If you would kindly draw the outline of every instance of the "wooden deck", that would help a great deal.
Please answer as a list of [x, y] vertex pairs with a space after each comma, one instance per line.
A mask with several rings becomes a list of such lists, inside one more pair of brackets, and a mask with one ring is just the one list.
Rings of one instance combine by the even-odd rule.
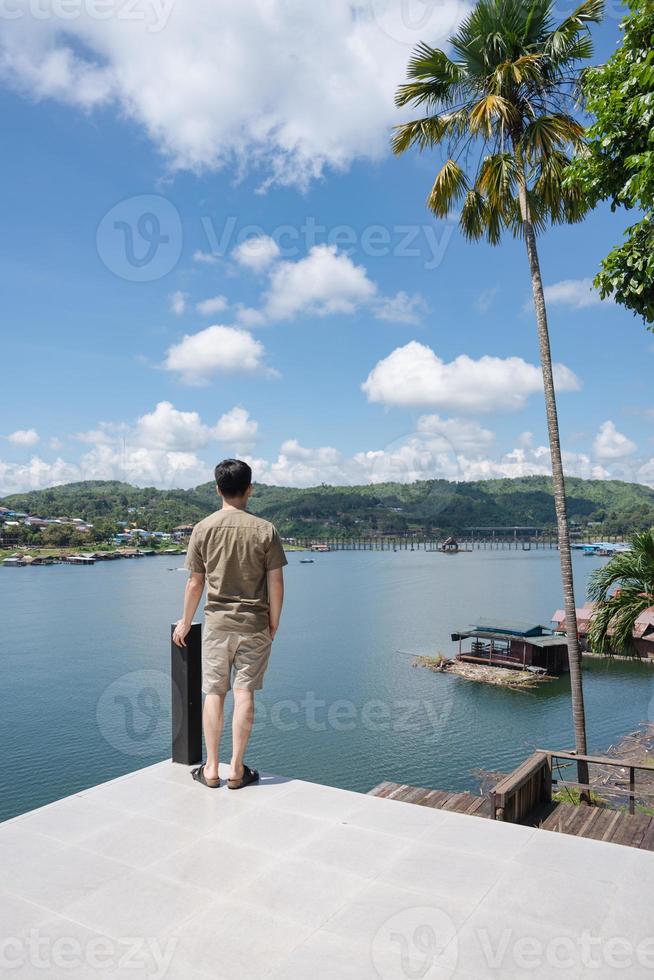
[[479, 796], [466, 792], [452, 792], [421, 788], [390, 782], [383, 782], [369, 792], [369, 795], [398, 800], [432, 808], [457, 812], [480, 817], [490, 817], [490, 801], [485, 797]]
[[576, 836], [605, 841], [650, 851], [654, 851], [654, 817], [644, 813], [629, 814], [628, 812], [595, 806], [578, 806], [562, 803], [554, 803], [532, 812], [529, 823], [543, 829]]
[[[643, 813], [630, 814], [624, 811], [593, 806], [589, 807], [561, 803], [543, 804], [531, 812], [521, 823], [555, 832], [614, 843], [654, 852], [654, 817]], [[487, 798], [466, 792], [459, 793], [421, 788], [385, 781], [370, 791], [370, 795], [379, 796], [428, 807], [483, 817], [490, 818], [490, 803]]]

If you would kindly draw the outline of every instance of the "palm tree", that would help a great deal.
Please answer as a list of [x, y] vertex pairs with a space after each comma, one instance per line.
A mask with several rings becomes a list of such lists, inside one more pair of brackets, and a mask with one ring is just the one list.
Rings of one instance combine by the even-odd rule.
[[631, 539], [631, 550], [615, 554], [605, 566], [595, 571], [591, 577], [587, 594], [596, 604], [589, 631], [590, 644], [594, 652], [633, 655], [637, 654], [633, 639], [633, 633], [637, 618], [646, 610], [654, 605], [654, 532], [652, 530], [634, 535]]
[[[485, 239], [497, 245], [504, 229], [524, 238], [530, 271], [542, 368], [566, 621], [576, 753], [586, 754], [586, 731], [579, 642], [577, 630], [569, 529], [549, 333], [536, 237], [549, 223], [579, 222], [589, 208], [579, 187], [563, 180], [572, 153], [584, 149], [584, 129], [571, 113], [578, 94], [578, 65], [593, 54], [588, 25], [602, 18], [603, 0], [587, 0], [558, 24], [554, 24], [552, 0], [480, 0], [449, 42], [453, 55], [420, 42], [408, 65], [408, 82], [398, 87], [396, 105], [420, 107], [425, 115], [396, 127], [391, 144], [398, 155], [413, 147], [423, 150], [445, 143], [448, 157], [439, 170], [427, 199], [428, 207], [440, 218], [460, 208], [460, 229], [469, 240]], [[586, 766], [578, 764], [579, 783], [588, 783]]]

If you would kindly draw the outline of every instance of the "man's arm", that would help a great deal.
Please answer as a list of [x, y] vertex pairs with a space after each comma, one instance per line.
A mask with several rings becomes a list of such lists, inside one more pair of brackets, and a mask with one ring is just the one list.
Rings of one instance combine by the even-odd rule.
[[281, 616], [284, 596], [284, 586], [283, 567], [272, 569], [267, 572], [267, 586], [269, 606], [269, 626], [273, 640], [278, 629]]
[[205, 585], [205, 573], [191, 572], [187, 581], [185, 589], [183, 615], [176, 625], [173, 635], [173, 640], [179, 647], [186, 647], [186, 637], [191, 627], [192, 621], [202, 596]]

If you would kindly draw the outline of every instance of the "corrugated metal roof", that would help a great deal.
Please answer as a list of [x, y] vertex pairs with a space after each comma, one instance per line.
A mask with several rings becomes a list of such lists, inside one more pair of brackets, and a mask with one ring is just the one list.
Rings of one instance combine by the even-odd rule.
[[550, 632], [550, 628], [545, 626], [527, 621], [513, 620], [499, 620], [483, 617], [476, 619], [473, 629], [489, 630], [493, 632], [500, 632], [517, 636], [533, 636], [542, 635]]
[[476, 626], [469, 626], [456, 633], [451, 634], [451, 639], [455, 641], [472, 637], [481, 639], [512, 640], [522, 640], [528, 645], [543, 648], [553, 646], [566, 646], [566, 639], [560, 635], [541, 635], [533, 636], [497, 630], [480, 628]]

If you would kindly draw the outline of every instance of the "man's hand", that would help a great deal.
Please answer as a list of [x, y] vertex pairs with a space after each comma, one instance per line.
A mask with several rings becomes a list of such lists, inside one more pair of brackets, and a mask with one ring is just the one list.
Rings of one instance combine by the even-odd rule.
[[203, 593], [205, 582], [205, 573], [191, 572], [186, 584], [184, 601], [183, 616], [177, 623], [173, 635], [173, 640], [176, 645], [183, 648], [187, 647], [186, 638], [191, 628], [193, 618]]
[[276, 633], [278, 629], [278, 624], [276, 625], [271, 624], [273, 623], [269, 623], [269, 629], [272, 641], [273, 640], [274, 640]]
[[177, 623], [174, 630], [172, 639], [177, 646], [185, 648], [186, 646], [186, 637], [190, 631], [191, 625], [190, 623], [186, 623], [182, 618]]

